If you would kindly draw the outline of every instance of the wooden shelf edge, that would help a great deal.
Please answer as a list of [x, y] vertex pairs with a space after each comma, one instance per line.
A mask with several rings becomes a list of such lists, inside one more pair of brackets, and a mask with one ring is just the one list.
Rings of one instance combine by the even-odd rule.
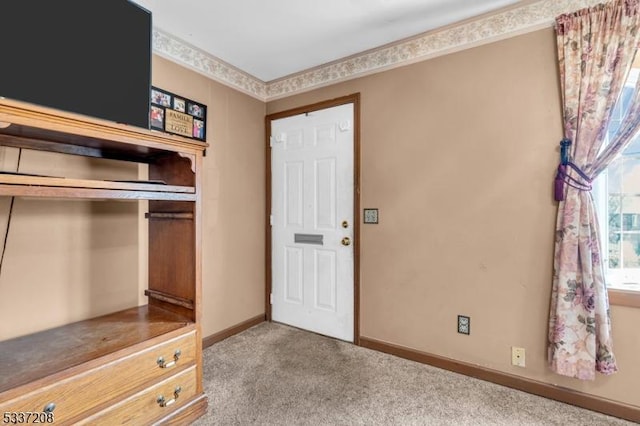
[[78, 144], [48, 141], [38, 138], [30, 138], [9, 134], [2, 134], [0, 131], [0, 145], [9, 147], [27, 149], [71, 155], [98, 158], [145, 163], [152, 163], [157, 155], [152, 155], [140, 153], [123, 153], [106, 148], [99, 148]]
[[166, 293], [154, 290], [144, 290], [144, 294], [150, 298], [158, 300], [178, 306], [193, 310], [194, 308], [194, 304], [192, 300], [187, 299], [179, 297]]
[[161, 192], [132, 190], [112, 189], [84, 188], [40, 186], [18, 185], [0, 184], [0, 195], [5, 196], [32, 197], [55, 198], [95, 199], [102, 200], [108, 199], [123, 200], [157, 200], [180, 201], [196, 201], [196, 194], [190, 193]]
[[51, 187], [56, 188], [60, 187], [77, 188], [118, 190], [137, 191], [179, 193], [195, 193], [195, 188], [188, 186], [165, 185], [157, 183], [127, 182], [66, 178], [38, 176], [33, 176], [14, 174], [0, 174], [0, 184], [13, 185]]
[[145, 214], [145, 218], [153, 220], [192, 220], [196, 217], [193, 212], [149, 212]]

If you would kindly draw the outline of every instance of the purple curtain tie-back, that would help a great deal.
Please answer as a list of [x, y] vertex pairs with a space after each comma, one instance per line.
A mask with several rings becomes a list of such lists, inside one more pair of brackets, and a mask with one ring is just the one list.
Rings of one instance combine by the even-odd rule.
[[[582, 191], [591, 191], [592, 187], [592, 181], [580, 168], [568, 160], [566, 163], [561, 163], [558, 168], [555, 180], [555, 187], [554, 193], [556, 201], [563, 201], [565, 196], [564, 189], [565, 184]], [[583, 181], [579, 180], [569, 175], [567, 169], [568, 167], [574, 170]]]

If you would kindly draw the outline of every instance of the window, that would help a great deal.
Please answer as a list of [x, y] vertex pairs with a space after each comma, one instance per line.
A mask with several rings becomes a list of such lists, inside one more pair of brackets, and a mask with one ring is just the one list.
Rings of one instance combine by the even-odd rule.
[[[597, 207], [606, 279], [609, 289], [623, 290], [640, 293], [640, 136], [637, 136], [624, 151], [595, 181], [593, 194]], [[607, 133], [607, 138], [613, 138], [621, 123], [630, 104], [634, 89], [640, 73], [640, 69], [633, 68], [627, 80], [620, 98], [613, 112]]]

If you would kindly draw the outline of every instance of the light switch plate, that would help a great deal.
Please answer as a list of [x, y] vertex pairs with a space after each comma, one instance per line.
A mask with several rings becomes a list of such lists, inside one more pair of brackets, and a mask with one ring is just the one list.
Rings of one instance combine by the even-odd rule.
[[365, 225], [366, 224], [378, 224], [378, 209], [376, 208], [366, 208], [365, 207], [363, 216]]

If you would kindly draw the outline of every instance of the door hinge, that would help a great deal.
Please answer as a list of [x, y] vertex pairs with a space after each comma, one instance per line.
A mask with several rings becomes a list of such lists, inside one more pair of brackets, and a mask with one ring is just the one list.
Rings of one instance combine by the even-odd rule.
[[286, 133], [281, 133], [280, 135], [276, 136], [271, 136], [269, 137], [269, 141], [270, 147], [273, 147], [275, 143], [281, 143], [286, 142], [287, 138], [287, 137]]
[[270, 296], [270, 304], [273, 305], [273, 293], [271, 293]]
[[273, 226], [274, 222], [274, 216], [272, 215], [271, 214], [269, 220], [270, 226]]

